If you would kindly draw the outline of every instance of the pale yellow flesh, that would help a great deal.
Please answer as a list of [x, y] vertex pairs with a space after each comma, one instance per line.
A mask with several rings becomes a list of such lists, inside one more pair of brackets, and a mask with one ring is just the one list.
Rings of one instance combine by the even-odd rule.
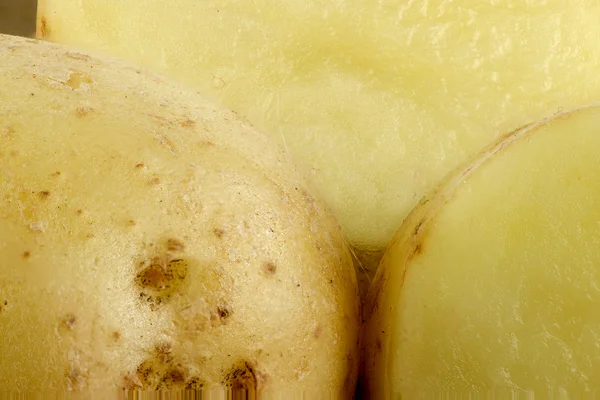
[[571, 395], [600, 388], [600, 250], [600, 157], [600, 107], [591, 107], [560, 116], [548, 122], [528, 127], [510, 135], [484, 153], [472, 164], [449, 178], [413, 211], [385, 255], [370, 296], [370, 318], [367, 325], [365, 362], [368, 385], [372, 398], [412, 398], [420, 391], [465, 393], [481, 389], [501, 390], [570, 391]]
[[143, 389], [230, 386], [264, 393], [292, 392], [331, 393], [336, 398], [347, 398], [353, 391], [357, 372], [358, 296], [351, 258], [337, 223], [289, 161], [286, 153], [233, 113], [222, 109], [158, 76], [117, 61], [98, 59], [58, 45], [0, 35], [0, 278], [0, 391], [33, 391], [70, 390], [90, 392], [126, 388]]
[[359, 249], [383, 249], [414, 204], [450, 171], [501, 134], [554, 113], [558, 108], [569, 109], [600, 99], [600, 77], [596, 69], [600, 62], [600, 3], [581, 0], [521, 1], [441, 0], [348, 0], [344, 1], [304, 0], [273, 1], [265, 0], [148, 0], [141, 2], [126, 0], [39, 0], [38, 36], [49, 40], [83, 46], [127, 58], [169, 74], [220, 100], [284, 142], [289, 151], [312, 170], [312, 178], [338, 217], [349, 241]]

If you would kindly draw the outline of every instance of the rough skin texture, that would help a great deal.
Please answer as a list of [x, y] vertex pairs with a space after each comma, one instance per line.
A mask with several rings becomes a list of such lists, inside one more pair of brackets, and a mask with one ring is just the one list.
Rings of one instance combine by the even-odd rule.
[[600, 390], [600, 372], [598, 338], [600, 334], [600, 254], [597, 249], [600, 238], [600, 160], [600, 104], [560, 113], [506, 135], [469, 163], [451, 175], [410, 214], [384, 256], [370, 292], [365, 312], [369, 315], [365, 330], [365, 387], [370, 399], [433, 397], [442, 393], [495, 393], [508, 398], [517, 393], [553, 393], [575, 398]]
[[234, 113], [222, 109], [158, 76], [117, 61], [103, 60], [58, 45], [2, 35], [0, 39], [0, 286], [0, 391], [70, 390], [81, 393], [103, 389], [195, 389], [215, 386], [249, 390], [265, 397], [280, 390], [331, 394], [336, 398], [348, 398], [353, 392], [357, 373], [359, 309], [356, 281], [350, 256], [337, 223], [290, 162], [287, 154]]

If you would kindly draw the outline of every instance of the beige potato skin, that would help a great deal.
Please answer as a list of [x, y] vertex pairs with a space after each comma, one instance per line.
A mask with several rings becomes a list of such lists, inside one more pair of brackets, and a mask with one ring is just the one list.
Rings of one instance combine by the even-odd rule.
[[94, 58], [66, 47], [0, 34], [0, 216], [0, 391], [70, 390], [83, 393], [101, 389], [205, 388], [215, 386], [250, 389], [266, 397], [279, 391], [331, 394], [336, 398], [348, 398], [354, 391], [358, 359], [359, 301], [351, 258], [337, 223], [282, 150], [232, 112], [218, 108], [192, 92], [188, 92], [161, 77], [117, 61]]

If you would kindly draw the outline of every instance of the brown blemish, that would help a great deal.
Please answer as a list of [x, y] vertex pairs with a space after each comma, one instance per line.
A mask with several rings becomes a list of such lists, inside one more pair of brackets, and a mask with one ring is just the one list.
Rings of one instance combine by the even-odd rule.
[[83, 210], [79, 209], [75, 211], [76, 215], [81, 216], [83, 214]]
[[425, 221], [425, 219], [421, 219], [418, 224], [415, 226], [414, 233], [415, 236], [419, 234], [422, 227]]
[[140, 162], [141, 163], [137, 163], [135, 166], [135, 168], [141, 168], [145, 166], [145, 164]]
[[225, 306], [223, 307], [217, 307], [217, 313], [221, 319], [223, 319], [227, 318], [231, 315], [232, 311], [229, 307]]
[[185, 389], [188, 390], [198, 390], [203, 388], [204, 386], [204, 382], [198, 377], [195, 376], [190, 378], [187, 380]]
[[77, 109], [76, 107], [75, 114], [79, 117], [84, 117], [94, 112], [94, 110], [93, 108], [85, 107], [78, 107]]
[[188, 119], [185, 120], [180, 122], [179, 123], [180, 126], [186, 128], [193, 128], [196, 124], [196, 122], [188, 118]]
[[[136, 279], [137, 285], [141, 288], [140, 299], [147, 301], [153, 308], [161, 304], [173, 294], [181, 285], [186, 280], [188, 269], [188, 261], [181, 259], [175, 259], [166, 263], [162, 262], [159, 258], [155, 257], [144, 269], [137, 274]], [[141, 263], [142, 268], [147, 264]]]
[[80, 389], [86, 384], [87, 378], [87, 374], [83, 370], [78, 367], [70, 367], [67, 371], [66, 375], [67, 375], [69, 389], [71, 390], [76, 389], [74, 390]]
[[276, 275], [275, 274], [277, 270], [277, 266], [274, 263], [270, 262], [267, 262], [263, 264], [263, 272], [268, 276]]
[[51, 176], [56, 177], [60, 176], [61, 174], [61, 172], [59, 171], [57, 171], [53, 173], [52, 172]]
[[127, 222], [128, 226], [134, 226], [136, 225], [136, 221], [134, 220], [130, 220]]
[[68, 314], [63, 318], [62, 319], [62, 324], [69, 329], [72, 330], [76, 324], [77, 320], [76, 316], [72, 314]]
[[112, 337], [114, 341], [118, 341], [120, 339], [121, 335], [122, 334], [118, 331], [114, 331], [111, 336], [112, 336]]
[[153, 137], [158, 141], [158, 142], [161, 146], [167, 149], [172, 153], [174, 154], [176, 153], [174, 144], [173, 143], [168, 137], [163, 134], [158, 134]]
[[150, 186], [151, 185], [158, 185], [160, 183], [160, 179], [157, 177], [154, 178], [149, 181]]
[[176, 239], [168, 239], [167, 242], [167, 247], [168, 251], [175, 252], [182, 252], [184, 251], [185, 247], [184, 243]]
[[222, 229], [216, 228], [212, 230], [214, 234], [217, 238], [222, 239], [225, 234], [225, 231]]
[[234, 365], [232, 369], [226, 374], [222, 383], [227, 387], [234, 390], [246, 390], [249, 392], [256, 392], [260, 390], [266, 380], [266, 376], [257, 371], [255, 363], [251, 363], [246, 361], [242, 361]]
[[28, 260], [29, 259], [31, 255], [30, 251], [25, 251], [22, 256], [24, 260]]
[[382, 350], [382, 344], [380, 339], [379, 336], [376, 340], [376, 348], [378, 352], [381, 352]]
[[174, 387], [180, 387], [186, 382], [185, 375], [181, 370], [175, 368], [171, 368], [163, 375], [158, 385], [157, 389], [170, 389]]
[[51, 33], [50, 25], [49, 24], [45, 16], [42, 16], [40, 20], [40, 33], [42, 38], [45, 39], [49, 37]]
[[159, 377], [159, 373], [154, 366], [151, 360], [146, 360], [139, 365], [136, 371], [136, 375], [141, 383], [143, 388], [155, 387], [158, 382]]
[[38, 193], [38, 194], [41, 200], [45, 200], [50, 196], [50, 192], [48, 191], [42, 191]]
[[319, 324], [317, 324], [317, 325], [314, 332], [314, 336], [317, 340], [322, 334], [323, 330], [321, 325]]
[[165, 364], [169, 363], [173, 361], [172, 352], [172, 347], [170, 343], [162, 343], [155, 346], [155, 353], [157, 360], [161, 363]]

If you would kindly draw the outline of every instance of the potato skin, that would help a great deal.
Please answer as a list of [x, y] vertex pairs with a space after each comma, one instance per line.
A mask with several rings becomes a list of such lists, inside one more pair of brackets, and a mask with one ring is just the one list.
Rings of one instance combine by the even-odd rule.
[[280, 390], [331, 394], [346, 399], [353, 393], [358, 363], [359, 300], [352, 261], [338, 226], [327, 207], [313, 195], [301, 173], [290, 163], [287, 154], [232, 111], [223, 110], [161, 77], [117, 61], [92, 57], [69, 48], [23, 38], [0, 35], [0, 200], [0, 388], [5, 391], [135, 389], [231, 387], [255, 390], [267, 396]]

